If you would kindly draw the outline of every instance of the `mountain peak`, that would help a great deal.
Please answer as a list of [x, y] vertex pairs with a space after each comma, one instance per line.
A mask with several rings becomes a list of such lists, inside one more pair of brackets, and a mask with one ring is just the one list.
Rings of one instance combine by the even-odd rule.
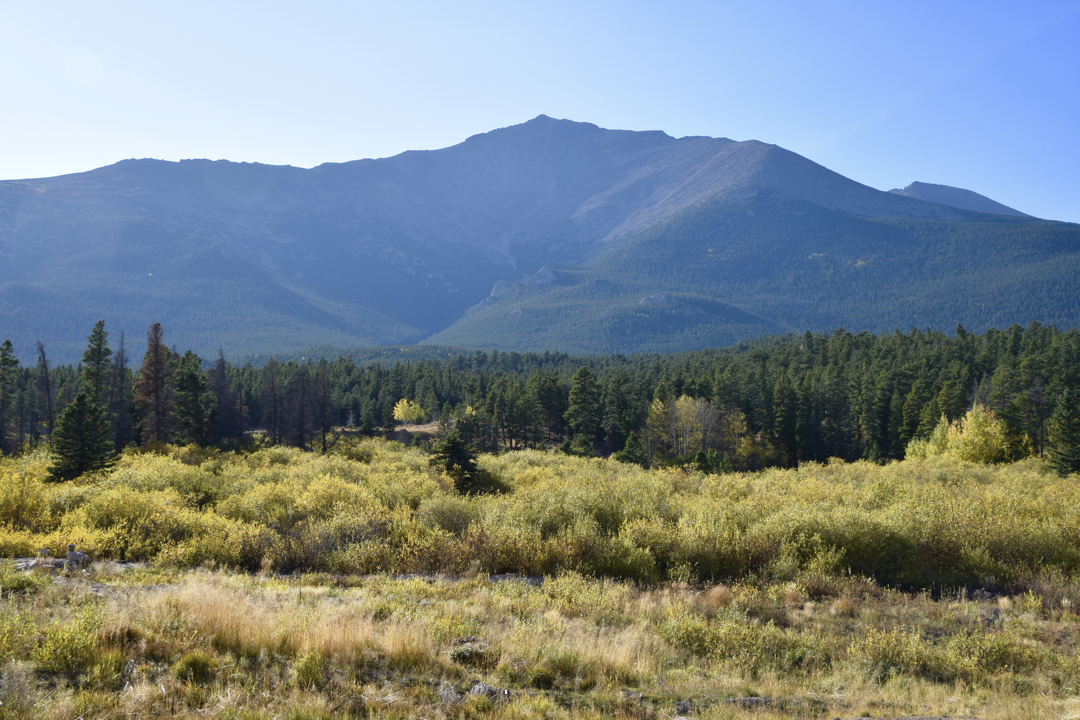
[[474, 135], [466, 139], [466, 143], [495, 138], [502, 140], [509, 138], [528, 138], [541, 137], [554, 141], [580, 140], [588, 142], [598, 137], [618, 138], [617, 142], [627, 142], [648, 144], [672, 142], [676, 139], [660, 130], [642, 131], [603, 128], [593, 123], [551, 117], [545, 114], [541, 114], [525, 122]]
[[920, 182], [916, 181], [901, 189], [893, 189], [889, 191], [891, 193], [961, 209], [984, 213], [1025, 217], [1031, 217], [1026, 214], [997, 202], [987, 197], [969, 190], [943, 185]]

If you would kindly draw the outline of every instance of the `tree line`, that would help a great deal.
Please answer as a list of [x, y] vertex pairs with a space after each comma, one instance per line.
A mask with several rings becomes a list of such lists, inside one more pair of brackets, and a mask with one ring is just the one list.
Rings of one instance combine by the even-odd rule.
[[392, 430], [399, 422], [438, 422], [441, 436], [453, 429], [475, 450], [496, 451], [558, 446], [571, 453], [610, 455], [647, 465], [695, 463], [714, 472], [838, 459], [901, 460], [912, 440], [927, 440], [943, 420], [957, 422], [973, 407], [985, 408], [1001, 425], [1008, 459], [1044, 455], [1064, 441], [1051, 420], [1055, 412], [1074, 419], [1080, 390], [1080, 334], [1037, 323], [974, 334], [958, 326], [953, 337], [930, 329], [880, 335], [844, 331], [775, 337], [734, 347], [667, 355], [575, 357], [559, 353], [465, 352], [440, 360], [361, 364], [348, 357], [290, 360], [232, 366], [221, 352], [213, 362], [167, 347], [162, 327], [151, 326], [141, 366], [133, 369], [122, 333], [113, 349], [102, 321], [93, 327], [80, 365], [52, 367], [39, 342], [36, 365], [20, 366], [9, 341], [0, 345], [0, 452], [10, 453], [51, 436], [59, 416], [81, 396], [95, 407], [114, 451], [133, 444], [171, 443], [225, 446], [245, 442], [255, 430], [261, 442], [325, 450], [344, 429], [361, 434]]

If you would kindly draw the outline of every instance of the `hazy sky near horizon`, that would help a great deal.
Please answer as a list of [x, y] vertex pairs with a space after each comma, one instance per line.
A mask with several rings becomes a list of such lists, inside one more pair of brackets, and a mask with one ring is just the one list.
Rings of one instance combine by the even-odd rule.
[[540, 113], [613, 128], [760, 140], [786, 147], [859, 182], [884, 190], [920, 181], [965, 187], [1032, 215], [1080, 223], [1080, 3], [1076, 2], [760, 2], [509, 2], [206, 2], [8, 3], [0, 15], [0, 179], [42, 177], [88, 170], [131, 157], [223, 159], [304, 167], [455, 145], [471, 135], [526, 121]]

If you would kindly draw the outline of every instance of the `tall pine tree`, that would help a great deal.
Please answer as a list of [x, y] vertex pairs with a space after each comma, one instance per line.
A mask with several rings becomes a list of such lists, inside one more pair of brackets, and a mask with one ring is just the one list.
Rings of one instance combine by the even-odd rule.
[[159, 323], [154, 323], [147, 332], [147, 348], [135, 387], [135, 403], [142, 408], [143, 416], [138, 425], [140, 430], [143, 444], [154, 442], [166, 443], [171, 441], [174, 422], [174, 388], [172, 378], [172, 368], [169, 359], [169, 351], [163, 341], [163, 331]]
[[1080, 471], [1080, 407], [1069, 390], [1065, 390], [1060, 396], [1055, 410], [1049, 421], [1048, 436], [1048, 461], [1051, 467], [1062, 476]]
[[134, 402], [132, 373], [128, 368], [124, 333], [121, 332], [118, 346], [113, 358], [109, 383], [108, 416], [111, 422], [111, 434], [115, 450], [119, 453], [134, 437], [134, 429], [132, 414], [132, 407]]
[[262, 391], [263, 411], [263, 416], [268, 438], [273, 446], [281, 443], [283, 438], [284, 416], [283, 389], [281, 385], [279, 370], [279, 365], [275, 358], [271, 357], [265, 366]]
[[321, 358], [315, 372], [314, 385], [313, 411], [315, 422], [320, 434], [321, 446], [321, 452], [326, 453], [328, 449], [328, 434], [332, 431], [335, 409], [335, 399], [330, 374], [330, 367], [325, 358]]
[[49, 468], [49, 481], [64, 481], [76, 478], [86, 473], [106, 469], [113, 464], [113, 444], [110, 437], [109, 426], [104, 410], [84, 393], [79, 393], [74, 400], [60, 415], [50, 439], [50, 448], [54, 462]]
[[92, 400], [103, 408], [107, 407], [112, 352], [109, 346], [103, 320], [99, 320], [94, 326], [91, 333], [88, 337], [88, 345], [82, 356], [83, 369], [81, 390]]
[[54, 429], [54, 409], [52, 389], [50, 379], [50, 366], [43, 343], [39, 340], [36, 344], [38, 356], [38, 376], [39, 390], [41, 391], [46, 409], [46, 423], [49, 435], [51, 435]]
[[10, 437], [16, 403], [16, 388], [15, 381], [19, 363], [13, 352], [13, 346], [9, 340], [5, 340], [0, 346], [0, 455], [13, 453], [15, 443]]
[[569, 402], [565, 417], [571, 433], [584, 435], [590, 442], [594, 442], [597, 438], [602, 419], [601, 390], [594, 375], [587, 366], [583, 366], [573, 376], [569, 393]]
[[189, 349], [181, 358], [175, 374], [175, 399], [179, 439], [186, 443], [200, 445], [207, 444], [211, 428], [212, 417], [216, 402], [215, 394], [208, 390], [206, 376], [202, 369], [202, 361]]
[[245, 430], [246, 410], [242, 394], [235, 393], [232, 386], [231, 368], [225, 357], [223, 350], [219, 348], [218, 358], [207, 374], [207, 382], [216, 399], [216, 409], [210, 438], [212, 442], [221, 442], [231, 440], [242, 436]]
[[285, 415], [284, 430], [286, 443], [295, 447], [306, 448], [311, 434], [312, 415], [311, 386], [307, 365], [298, 365], [290, 376], [285, 389]]

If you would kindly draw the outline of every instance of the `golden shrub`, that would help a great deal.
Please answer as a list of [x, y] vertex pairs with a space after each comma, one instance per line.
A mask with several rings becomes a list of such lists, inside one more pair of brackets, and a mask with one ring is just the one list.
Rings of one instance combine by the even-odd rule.
[[[1067, 575], [1080, 571], [1080, 488], [1043, 472], [1037, 459], [1010, 464], [978, 464], [947, 453], [880, 466], [868, 462], [805, 464], [801, 468], [706, 476], [676, 468], [649, 470], [612, 461], [530, 450], [480, 458], [481, 468], [508, 490], [499, 494], [460, 496], [442, 482], [419, 451], [381, 440], [354, 440], [358, 461], [349, 454], [314, 454], [288, 448], [265, 448], [249, 455], [219, 454], [198, 465], [185, 464], [175, 453], [126, 454], [110, 474], [89, 482], [44, 485], [46, 462], [35, 456], [2, 459], [0, 470], [0, 553], [29, 554], [44, 546], [61, 555], [71, 541], [94, 557], [153, 559], [178, 566], [216, 564], [255, 569], [262, 567], [353, 572], [440, 570], [549, 575], [567, 571], [651, 582], [668, 579], [720, 582], [754, 574], [818, 585], [847, 572], [905, 586], [977, 584], [991, 575], [1000, 583], [1050, 568]], [[980, 426], [975, 414], [963, 428], [968, 437]]]

